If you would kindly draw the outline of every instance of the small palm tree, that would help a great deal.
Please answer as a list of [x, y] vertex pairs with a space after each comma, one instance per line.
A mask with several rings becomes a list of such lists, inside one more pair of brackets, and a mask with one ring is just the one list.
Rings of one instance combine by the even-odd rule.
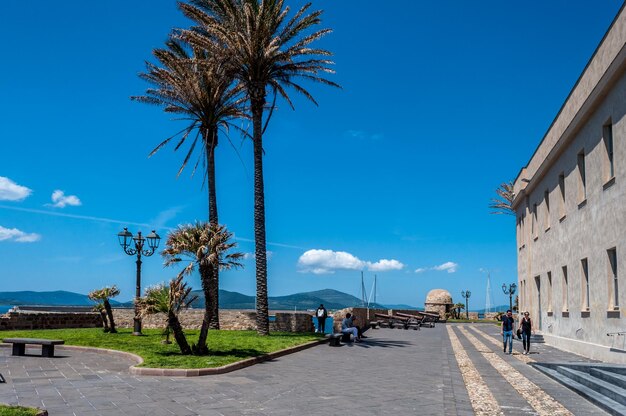
[[103, 330], [105, 333], [110, 331], [109, 325], [108, 324], [107, 313], [103, 303], [102, 302], [98, 302], [93, 308], [94, 311], [99, 313], [101, 316], [102, 321], [103, 325]]
[[114, 284], [113, 286], [95, 290], [91, 291], [88, 295], [89, 299], [96, 302], [101, 302], [103, 305], [109, 320], [109, 333], [117, 333], [117, 332], [110, 303], [110, 299], [114, 298], [120, 294], [120, 290]]
[[[289, 7], [284, 7], [284, 0], [189, 0], [189, 3], [178, 3], [185, 15], [197, 24], [193, 29], [179, 31], [178, 36], [193, 45], [213, 55], [226, 57], [234, 72], [234, 76], [245, 90], [250, 106], [253, 124], [254, 186], [254, 221], [257, 298], [257, 330], [260, 335], [269, 335], [269, 317], [267, 287], [267, 262], [263, 168], [263, 134], [267, 124], [263, 125], [263, 115], [266, 108], [268, 93], [273, 94], [275, 103], [276, 96], [281, 95], [293, 109], [293, 104], [287, 92], [291, 88], [317, 104], [311, 93], [300, 84], [299, 79], [339, 87], [339, 85], [323, 77], [323, 73], [335, 73], [330, 67], [333, 63], [325, 57], [333, 55], [327, 50], [310, 47], [311, 43], [330, 33], [331, 29], [321, 29], [305, 35], [305, 32], [319, 25], [322, 11], [308, 13], [311, 3], [305, 5], [288, 20]], [[271, 104], [268, 121], [275, 106]]]
[[178, 318], [178, 314], [182, 309], [186, 308], [197, 299], [197, 296], [190, 296], [192, 289], [183, 282], [183, 278], [185, 271], [184, 269], [178, 276], [170, 281], [169, 285], [162, 284], [146, 289], [145, 296], [138, 299], [138, 304], [139, 312], [142, 317], [149, 315], [160, 313], [164, 313], [167, 318], [166, 332], [171, 331], [183, 355], [188, 355], [192, 353], [191, 348], [188, 343], [181, 324]]
[[460, 319], [461, 315], [461, 310], [462, 312], [465, 308], [465, 305], [462, 303], [455, 303], [452, 308], [454, 312], [454, 315], [455, 319]]
[[187, 273], [198, 267], [205, 299], [205, 312], [195, 353], [201, 355], [209, 353], [206, 343], [211, 316], [218, 312], [218, 305], [211, 303], [211, 299], [217, 298], [211, 291], [220, 289], [211, 284], [215, 269], [224, 270], [243, 266], [239, 261], [243, 257], [242, 253], [226, 253], [237, 246], [235, 242], [230, 242], [232, 235], [224, 226], [201, 222], [180, 226], [168, 235], [165, 248], [162, 253], [165, 260], [165, 265], [169, 266], [186, 260], [191, 262], [185, 269]]
[[[183, 134], [175, 147], [176, 151], [187, 141], [191, 141], [187, 154], [178, 172], [179, 176], [190, 159], [201, 138], [201, 154], [192, 171], [195, 172], [201, 160], [205, 169], [208, 192], [208, 217], [211, 224], [218, 225], [218, 215], [216, 191], [215, 152], [218, 142], [218, 132], [220, 128], [227, 130], [232, 127], [238, 129], [233, 120], [246, 117], [243, 107], [244, 100], [241, 87], [235, 83], [232, 72], [221, 56], [213, 54], [209, 56], [199, 48], [192, 49], [179, 40], [171, 39], [166, 43], [167, 49], [154, 49], [153, 54], [159, 62], [160, 66], [146, 62], [147, 72], [139, 75], [153, 86], [147, 90], [145, 96], [132, 96], [132, 100], [163, 107], [165, 112], [182, 115], [189, 123], [179, 134]], [[150, 157], [173, 139], [177, 134], [161, 142], [150, 154]], [[219, 329], [219, 314], [214, 314], [211, 323], [212, 328]], [[211, 284], [219, 286], [219, 270], [215, 270], [215, 275]], [[220, 301], [216, 298], [210, 301], [216, 305]], [[219, 291], [211, 291], [217, 296]]]
[[515, 196], [513, 189], [514, 189], [514, 185], [513, 181], [501, 183], [496, 190], [497, 197], [491, 199], [490, 208], [494, 210], [490, 213], [499, 215], [503, 214], [510, 215], [515, 215], [515, 210], [511, 207]]

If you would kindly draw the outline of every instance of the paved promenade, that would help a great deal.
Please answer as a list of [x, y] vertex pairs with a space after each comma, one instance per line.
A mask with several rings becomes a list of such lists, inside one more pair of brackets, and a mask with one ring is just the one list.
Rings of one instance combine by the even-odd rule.
[[[353, 415], [447, 415], [499, 414], [506, 415], [606, 415], [601, 410], [527, 365], [526, 361], [585, 361], [580, 357], [542, 345], [533, 346], [534, 354], [526, 356], [520, 354], [504, 355], [498, 339], [498, 328], [492, 325], [439, 325], [435, 328], [424, 328], [420, 331], [389, 329], [369, 330], [363, 343], [335, 348], [323, 345], [228, 374], [193, 378], [178, 378], [131, 376], [127, 371], [132, 361], [97, 353], [57, 348], [58, 358], [12, 357], [9, 348], [0, 348], [0, 371], [7, 379], [7, 384], [0, 384], [0, 402], [43, 407], [52, 415], [167, 415], [332, 415], [345, 413]], [[521, 344], [517, 341], [513, 347], [521, 352]]]

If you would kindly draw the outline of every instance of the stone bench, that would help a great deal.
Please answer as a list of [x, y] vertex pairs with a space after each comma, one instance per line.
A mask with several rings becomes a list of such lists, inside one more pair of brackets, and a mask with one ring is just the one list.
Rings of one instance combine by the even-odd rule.
[[30, 338], [5, 338], [2, 342], [13, 344], [12, 349], [12, 355], [17, 356], [25, 356], [25, 347], [28, 343], [28, 345], [42, 345], [42, 357], [54, 357], [54, 346], [64, 344], [63, 340], [36, 339]]
[[351, 341], [351, 334], [349, 333], [334, 333], [329, 335], [329, 346], [340, 346], [340, 341], [346, 343], [352, 342]]

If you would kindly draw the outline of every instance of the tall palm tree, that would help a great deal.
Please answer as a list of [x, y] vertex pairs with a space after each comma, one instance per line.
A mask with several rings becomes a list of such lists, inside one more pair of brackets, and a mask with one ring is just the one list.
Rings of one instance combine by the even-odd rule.
[[[180, 175], [189, 161], [200, 139], [202, 151], [193, 169], [194, 174], [201, 160], [205, 169], [208, 191], [208, 199], [209, 223], [218, 225], [218, 215], [215, 178], [215, 151], [218, 144], [218, 133], [220, 128], [239, 128], [232, 123], [235, 119], [245, 117], [245, 112], [242, 107], [245, 100], [241, 93], [241, 87], [234, 83], [234, 76], [222, 56], [214, 54], [208, 56], [206, 52], [198, 48], [192, 48], [178, 39], [169, 39], [165, 49], [154, 49], [153, 54], [161, 66], [146, 62], [147, 71], [139, 76], [153, 86], [147, 89], [145, 96], [132, 96], [132, 100], [163, 107], [165, 112], [182, 115], [189, 123], [186, 128], [177, 134], [164, 140], [150, 153], [150, 157], [177, 136], [181, 136], [175, 148], [176, 151], [189, 139], [191, 144], [177, 175]], [[210, 322], [210, 327], [219, 330], [218, 297], [211, 299], [214, 308]], [[215, 275], [210, 284], [219, 287], [219, 270], [215, 269]], [[219, 291], [215, 289], [212, 293], [218, 296]]]
[[498, 214], [515, 215], [515, 210], [511, 207], [515, 196], [513, 189], [514, 189], [514, 185], [513, 181], [501, 183], [496, 190], [497, 197], [491, 199], [490, 208], [493, 209], [492, 214]]
[[257, 293], [257, 330], [260, 335], [269, 335], [269, 324], [267, 286], [267, 262], [263, 168], [263, 133], [267, 124], [263, 128], [263, 115], [266, 108], [268, 92], [273, 95], [273, 103], [270, 107], [268, 121], [271, 116], [276, 96], [280, 95], [294, 108], [286, 89], [291, 88], [317, 104], [312, 95], [299, 83], [298, 79], [316, 82], [338, 87], [335, 83], [323, 77], [322, 73], [335, 73], [329, 66], [334, 63], [324, 57], [332, 55], [328, 50], [308, 47], [311, 43], [329, 33], [330, 29], [317, 30], [305, 35], [309, 29], [315, 29], [320, 22], [321, 11], [308, 12], [311, 4], [306, 4], [288, 20], [289, 8], [284, 6], [283, 0], [189, 0], [189, 3], [178, 3], [185, 16], [196, 22], [196, 26], [188, 30], [181, 30], [178, 36], [192, 44], [217, 56], [226, 55], [234, 71], [234, 75], [244, 88], [249, 101], [253, 124], [254, 188], [254, 225]]
[[119, 295], [120, 291], [114, 284], [113, 286], [95, 290], [89, 292], [88, 297], [91, 300], [103, 304], [105, 310], [108, 317], [109, 323], [109, 331], [107, 332], [113, 333], [117, 332], [110, 303], [110, 299], [115, 297]]
[[226, 253], [238, 245], [234, 242], [230, 242], [232, 235], [224, 226], [201, 222], [180, 226], [168, 235], [165, 248], [162, 253], [165, 260], [165, 265], [169, 266], [186, 260], [190, 262], [186, 269], [190, 273], [195, 267], [199, 269], [202, 287], [205, 298], [205, 312], [196, 350], [197, 354], [208, 354], [206, 342], [212, 310], [211, 299], [216, 298], [212, 290], [219, 290], [210, 283], [216, 269], [224, 270], [243, 266], [239, 261], [243, 257], [243, 253]]
[[192, 288], [182, 281], [186, 270], [182, 270], [178, 276], [170, 281], [169, 285], [161, 284], [148, 288], [145, 293], [145, 297], [139, 298], [138, 302], [139, 312], [142, 317], [153, 314], [164, 313], [167, 318], [167, 326], [166, 330], [171, 330], [183, 356], [193, 353], [188, 343], [181, 324], [178, 318], [178, 314], [183, 308], [187, 308], [192, 302], [196, 300], [197, 296], [190, 296]]

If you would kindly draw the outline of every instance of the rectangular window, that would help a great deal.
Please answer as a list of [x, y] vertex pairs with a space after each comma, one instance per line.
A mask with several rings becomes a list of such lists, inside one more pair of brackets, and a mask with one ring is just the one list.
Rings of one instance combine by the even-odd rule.
[[614, 176], [614, 164], [613, 141], [613, 131], [611, 122], [609, 121], [603, 128], [603, 139], [605, 150], [605, 182], [611, 180]]
[[559, 176], [560, 205], [559, 210], [560, 210], [559, 214], [561, 219], [565, 217], [566, 213], [565, 187], [565, 176], [562, 172]]
[[562, 266], [563, 285], [562, 296], [563, 307], [563, 311], [566, 312], [569, 310], [569, 304], [568, 275], [567, 266]]
[[589, 311], [589, 293], [590, 295], [589, 287], [589, 283], [588, 262], [586, 258], [581, 260], [582, 282], [581, 286], [583, 290], [582, 297], [582, 311]]
[[538, 227], [537, 208], [537, 204], [533, 204], [532, 215], [532, 234], [535, 239], [538, 237]]
[[550, 227], [550, 207], [549, 192], [547, 189], [544, 193], [545, 212], [544, 219], [544, 223], [545, 229], [546, 231], [551, 228]]
[[577, 162], [579, 178], [579, 204], [586, 200], [586, 182], [585, 159], [585, 155], [583, 150], [577, 155]]
[[609, 309], [615, 310], [619, 309], [619, 288], [618, 284], [617, 261], [616, 248], [607, 250], [608, 259], [608, 263], [609, 293]]
[[547, 272], [548, 292], [547, 294], [548, 298], [548, 302], [547, 311], [552, 313], [553, 309], [552, 293], [553, 291], [552, 280], [552, 276], [550, 271]]

